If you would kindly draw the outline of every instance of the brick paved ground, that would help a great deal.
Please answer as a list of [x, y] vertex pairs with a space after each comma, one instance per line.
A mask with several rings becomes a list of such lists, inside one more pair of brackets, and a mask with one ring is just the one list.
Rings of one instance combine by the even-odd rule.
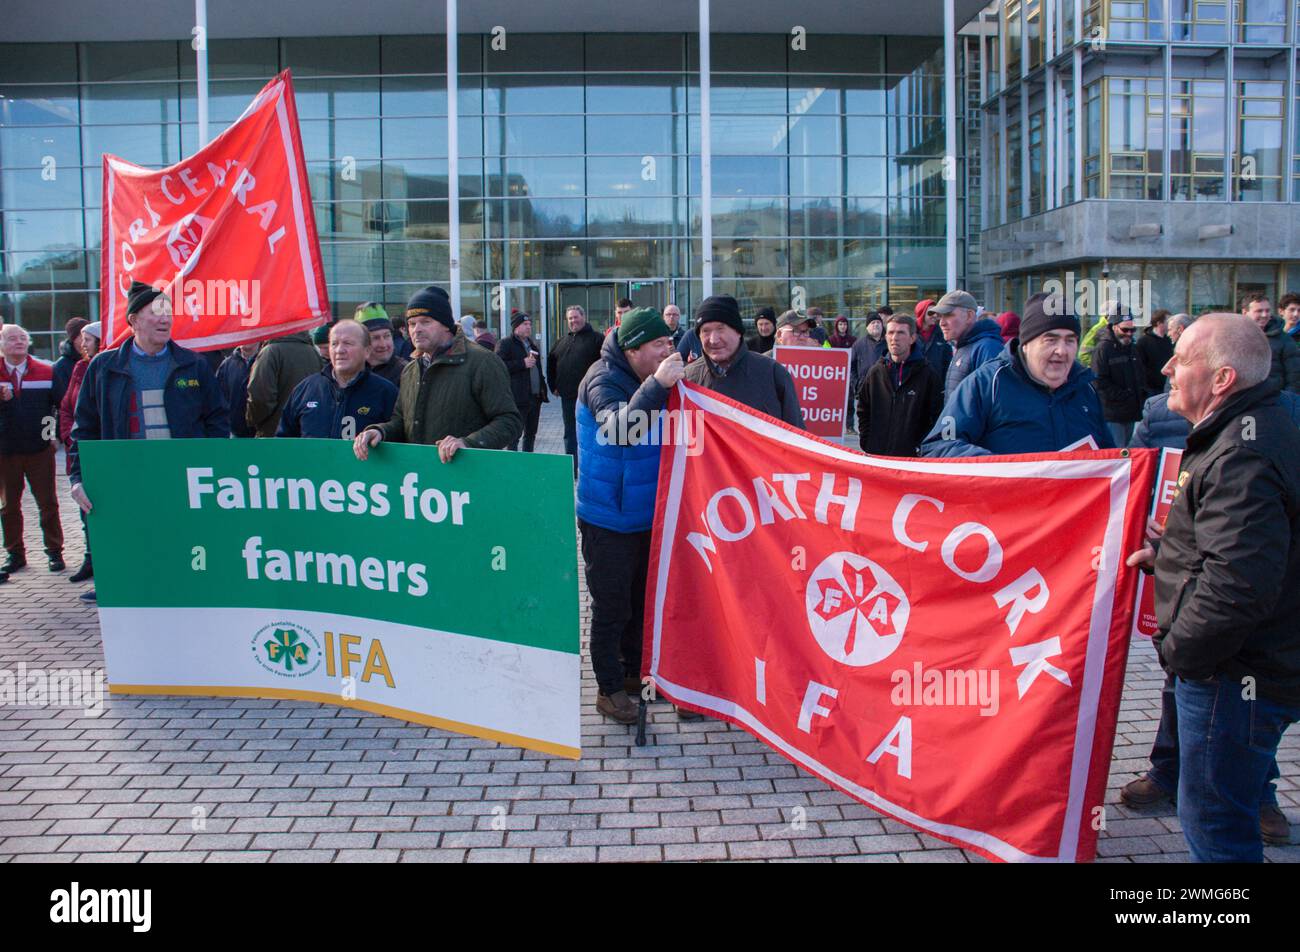
[[[652, 746], [634, 747], [631, 729], [608, 722], [591, 711], [596, 687], [584, 660], [582, 761], [561, 760], [359, 712], [302, 702], [188, 698], [114, 698], [97, 719], [67, 710], [0, 708], [0, 862], [60, 861], [415, 861], [436, 862], [781, 859], [887, 862], [979, 862], [983, 859], [875, 814], [737, 730], [714, 721], [681, 724], [664, 703], [652, 706]], [[1161, 862], [1187, 859], [1177, 820], [1168, 808], [1138, 814], [1118, 804], [1116, 789], [1144, 768], [1158, 717], [1160, 673], [1149, 643], [1139, 638], [1131, 652], [1107, 799], [1108, 822], [1098, 848], [1103, 862]], [[37, 563], [0, 588], [0, 667], [103, 667], [96, 612], [75, 597], [81, 589]], [[1300, 816], [1300, 731], [1291, 731], [1280, 754], [1280, 801], [1293, 820]], [[63, 515], [71, 570], [81, 559], [81, 531], [63, 482]], [[558, 402], [545, 410], [539, 449], [556, 452], [562, 447]], [[1300, 862], [1300, 845], [1265, 850], [1272, 861]], [[28, 500], [28, 551], [40, 555], [34, 510]], [[799, 809], [807, 822], [800, 830], [791, 823]], [[589, 617], [583, 588], [584, 635]]]

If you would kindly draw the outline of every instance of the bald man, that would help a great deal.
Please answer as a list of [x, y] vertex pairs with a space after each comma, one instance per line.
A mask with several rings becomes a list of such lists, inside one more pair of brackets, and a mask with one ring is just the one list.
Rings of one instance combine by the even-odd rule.
[[1300, 718], [1300, 452], [1300, 435], [1268, 380], [1273, 353], [1261, 328], [1235, 314], [1211, 313], [1200, 318], [1182, 334], [1163, 373], [1170, 378], [1169, 408], [1192, 423], [1178, 478], [1178, 489], [1161, 538], [1130, 556], [1127, 563], [1154, 572], [1158, 630], [1156, 642], [1161, 663], [1173, 675], [1179, 753], [1176, 792], [1178, 816], [1194, 862], [1262, 862], [1260, 810], [1268, 801], [1276, 751], [1285, 728]]

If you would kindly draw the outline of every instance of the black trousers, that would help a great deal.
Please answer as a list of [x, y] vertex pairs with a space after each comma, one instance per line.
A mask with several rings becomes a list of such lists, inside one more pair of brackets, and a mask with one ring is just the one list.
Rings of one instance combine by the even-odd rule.
[[640, 677], [643, 623], [651, 532], [619, 533], [579, 520], [581, 543], [588, 589], [592, 600], [592, 614], [590, 643], [593, 668], [601, 694], [610, 695], [623, 689], [624, 677]]
[[[539, 426], [541, 399], [537, 397], [532, 399], [529, 405], [523, 406], [516, 404], [524, 422], [524, 428], [522, 436], [523, 452], [534, 452], [537, 431]], [[517, 451], [519, 447], [519, 441], [508, 448]]]

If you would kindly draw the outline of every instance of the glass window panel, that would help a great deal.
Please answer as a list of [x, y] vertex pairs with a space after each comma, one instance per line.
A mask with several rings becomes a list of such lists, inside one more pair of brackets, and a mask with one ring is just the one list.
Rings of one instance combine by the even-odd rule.
[[[714, 33], [710, 39], [710, 57], [712, 72], [785, 72], [787, 68], [787, 53], [790, 34], [732, 34]], [[698, 33], [687, 33], [687, 69], [695, 72], [699, 71], [699, 54]]]
[[[926, 196], [942, 196], [944, 192], [944, 181], [942, 177], [942, 159], [936, 157], [931, 159], [913, 159], [901, 158], [890, 161], [891, 174], [890, 195]], [[1019, 163], [1014, 163], [1016, 171], [1016, 181], [1019, 182]]]
[[886, 195], [887, 167], [892, 163], [884, 158], [865, 158], [851, 157], [846, 160], [847, 174], [846, 195]]
[[7, 286], [15, 290], [37, 290], [55, 287], [83, 289], [88, 286], [84, 252], [78, 248], [57, 251], [35, 252], [11, 252], [3, 255], [5, 272], [8, 279]]
[[532, 75], [510, 76], [494, 76], [488, 79], [484, 92], [484, 112], [489, 115], [505, 114], [510, 115], [580, 114], [584, 112], [584, 89], [583, 78], [580, 74], [569, 76], [542, 76]]
[[[449, 252], [449, 242], [389, 242], [382, 243], [382, 250], [385, 280], [389, 282], [415, 282], [435, 280], [435, 276], [447, 275], [450, 269]], [[477, 256], [479, 277], [482, 271], [481, 243], [473, 243], [479, 250]], [[462, 270], [464, 271], [468, 263], [462, 255]]]
[[1150, 311], [1163, 308], [1175, 313], [1183, 312], [1187, 309], [1188, 281], [1187, 265], [1183, 263], [1161, 263], [1151, 262], [1146, 264], [1143, 278], [1150, 283], [1150, 301], [1148, 302]]
[[[179, 75], [179, 44], [175, 41], [159, 41], [145, 42], [133, 41], [130, 45], [114, 42], [81, 43], [81, 80], [88, 82], [115, 81], [155, 81], [176, 80]], [[186, 52], [192, 54], [186, 43]]]
[[844, 239], [795, 239], [791, 241], [791, 273], [797, 277], [822, 277], [826, 276], [859, 277], [884, 277], [886, 273], [886, 241], [880, 238], [848, 238]]
[[673, 33], [590, 33], [585, 36], [585, 64], [588, 71], [619, 71], [631, 68], [649, 71], [681, 71], [684, 67], [684, 47], [681, 34]]
[[943, 46], [940, 37], [922, 36], [890, 36], [884, 45], [885, 53], [885, 71], [892, 74], [923, 73], [942, 78], [943, 72]]
[[843, 151], [842, 131], [845, 120], [838, 116], [829, 117], [804, 115], [789, 117], [789, 151], [792, 156], [813, 155], [840, 155]]
[[486, 121], [486, 155], [566, 154], [582, 155], [585, 150], [583, 117], [556, 116], [552, 117], [504, 117]]
[[1189, 278], [1191, 298], [1191, 314], [1197, 315], [1210, 311], [1235, 311], [1233, 304], [1231, 266], [1222, 264], [1192, 264], [1189, 269]]
[[[384, 158], [423, 158], [447, 154], [447, 120], [443, 117], [423, 117], [419, 118], [386, 118], [382, 120], [382, 150]], [[462, 116], [458, 122], [459, 151], [462, 157], [482, 155], [483, 120], [476, 116]], [[376, 153], [380, 141], [376, 138], [364, 148], [368, 157]]]
[[[447, 104], [445, 78], [441, 76], [383, 76], [380, 81], [380, 101], [381, 111], [384, 116], [445, 116]], [[458, 87], [458, 110], [461, 116], [475, 116], [482, 113], [482, 91], [479, 84], [479, 77], [461, 75]]]
[[344, 120], [300, 120], [300, 126], [303, 149], [307, 160], [337, 160], [349, 155], [356, 159], [376, 159], [380, 157], [380, 121], [376, 119], [348, 119]]
[[17, 251], [37, 251], [79, 249], [83, 247], [82, 212], [73, 210], [51, 211], [7, 211], [3, 213], [3, 226], [4, 248]]
[[[493, 276], [512, 279], [578, 279], [586, 277], [587, 263], [586, 250], [587, 242], [558, 241], [512, 241], [490, 243], [489, 248]], [[609, 269], [625, 277], [630, 271], [615, 262]]]
[[378, 241], [321, 242], [321, 256], [328, 284], [353, 284], [383, 281], [383, 265], [382, 246]]
[[34, 336], [32, 351], [43, 359], [52, 359], [58, 342], [62, 338], [66, 321], [75, 316], [84, 316], [98, 319], [97, 294], [93, 292], [73, 291], [46, 293], [20, 293], [0, 295], [0, 314], [7, 323], [19, 323]]
[[[716, 236], [783, 236], [787, 234], [788, 202], [782, 198], [753, 199], [749, 198], [730, 199], [724, 198], [715, 198], [712, 204], [714, 232]], [[692, 200], [692, 233], [699, 233], [701, 229], [700, 208], [698, 202]]]
[[783, 239], [736, 237], [729, 238], [718, 236], [714, 242], [714, 272], [718, 277], [763, 277], [788, 274], [790, 250], [788, 240]]
[[77, 82], [77, 53], [75, 43], [0, 43], [0, 83], [42, 83]]
[[919, 278], [937, 278], [941, 281], [945, 271], [945, 242], [941, 240], [911, 239], [890, 239], [889, 244], [889, 271], [891, 276], [913, 276]]
[[890, 136], [889, 149], [891, 154], [943, 155], [945, 138], [943, 119], [938, 117], [904, 116], [895, 116], [889, 127]]
[[884, 199], [851, 199], [843, 201], [834, 198], [826, 197], [792, 201], [791, 234], [796, 236], [833, 237], [848, 235], [857, 236], [866, 235], [870, 236], [885, 235]]
[[379, 72], [379, 38], [375, 36], [314, 36], [285, 38], [280, 41], [280, 56], [281, 68], [291, 68], [297, 85], [300, 78], [343, 75], [374, 74]]
[[887, 93], [890, 82], [885, 77], [879, 78], [864, 78], [860, 85], [844, 89], [844, 104], [845, 112], [851, 114], [884, 115], [888, 112]]
[[81, 165], [81, 138], [74, 126], [30, 126], [7, 126], [0, 130], [0, 166], [9, 169], [25, 166], [29, 168], [41, 168], [46, 165], [45, 156], [52, 156], [57, 170]]
[[372, 160], [355, 164], [354, 174], [344, 177], [349, 168], [342, 162], [307, 162], [307, 169], [310, 192], [314, 200], [322, 201], [351, 200], [377, 200], [383, 197], [381, 182], [381, 170], [379, 161]]
[[819, 76], [793, 80], [788, 91], [787, 107], [790, 114], [798, 116], [829, 116], [845, 113], [844, 96], [846, 83], [861, 82], [879, 82], [875, 80], [855, 77]]
[[[446, 34], [431, 35], [394, 35], [381, 37], [381, 61], [384, 74], [446, 74]], [[478, 73], [482, 71], [482, 35], [462, 33], [459, 43], [458, 58], [458, 67], [462, 73]]]
[[790, 195], [818, 195], [837, 196], [843, 192], [844, 160], [838, 157], [792, 157], [789, 163], [790, 173]]
[[375, 78], [353, 79], [294, 79], [295, 98], [300, 119], [361, 118], [377, 116], [380, 111], [379, 80]]
[[[279, 71], [279, 53], [277, 41], [273, 38], [231, 39], [209, 36], [208, 47], [208, 72], [210, 80], [238, 78], [259, 78], [267, 82]], [[196, 59], [185, 46], [180, 61], [180, 76], [184, 79], [194, 79], [196, 75]]]
[[940, 198], [913, 198], [892, 198], [889, 203], [889, 213], [888, 226], [891, 235], [926, 237], [943, 237], [947, 230], [945, 201]]
[[[653, 155], [653, 165], [645, 164], [644, 158], [635, 156], [602, 157], [592, 156], [586, 161], [587, 191], [588, 195], [651, 196], [655, 195], [666, 196], [674, 193], [675, 170], [686, 163], [685, 156]], [[577, 166], [575, 180], [580, 191], [582, 186], [581, 160], [574, 160]], [[533, 160], [538, 161], [558, 161], [554, 160]]]
[[[787, 150], [788, 121], [786, 115], [720, 115], [716, 113], [712, 115], [712, 134], [711, 139], [713, 151], [718, 154], [785, 154]], [[699, 116], [690, 116], [688, 137], [694, 152], [702, 140]]]
[[613, 113], [648, 115], [672, 113], [676, 110], [679, 102], [680, 80], [670, 76], [609, 75], [588, 78], [586, 89], [586, 112], [590, 115]]
[[488, 234], [490, 238], [580, 238], [585, 236], [585, 204], [582, 199], [525, 198], [493, 200], [487, 203], [489, 225]]
[[180, 131], [178, 125], [153, 125], [94, 126], [82, 127], [85, 160], [89, 163], [100, 162], [103, 153], [113, 154], [139, 165], [160, 167], [178, 162], [180, 157]]
[[491, 36], [484, 38], [487, 45], [484, 62], [484, 71], [488, 74], [514, 72], [580, 72], [583, 68], [583, 35], [579, 33], [536, 33], [510, 32], [506, 38], [505, 49], [493, 49]]
[[629, 116], [600, 115], [586, 117], [586, 141], [589, 154], [629, 154], [642, 155], [661, 154], [686, 151], [681, 120], [670, 115], [651, 115]]
[[161, 123], [179, 121], [179, 105], [176, 83], [165, 84], [124, 84], [82, 85], [81, 90], [83, 122], [88, 124]]
[[677, 213], [677, 200], [670, 198], [621, 198], [617, 199], [589, 199], [586, 204], [587, 225], [588, 233], [593, 237], [618, 236], [668, 236], [685, 231]]
[[493, 158], [487, 161], [489, 194], [493, 196], [515, 196], [579, 197], [583, 194], [584, 170], [582, 157], [540, 158], [520, 158], [512, 157], [504, 160]]
[[[787, 83], [784, 75], [733, 75], [715, 75], [711, 84], [711, 110], [715, 120], [722, 114], [760, 115], [781, 114], [787, 113]], [[698, 86], [693, 84], [689, 88], [687, 98], [689, 113], [698, 114], [700, 110]], [[715, 74], [719, 68], [715, 65]]]
[[0, 170], [0, 203], [6, 209], [37, 209], [78, 208], [83, 206], [82, 186], [80, 169], [73, 167], [59, 169], [56, 165], [49, 174], [40, 168]]
[[846, 120], [845, 152], [852, 155], [885, 155], [887, 151], [886, 126], [887, 120], [883, 117], [860, 117], [851, 117]]
[[[214, 136], [239, 118], [265, 84], [263, 80], [234, 80], [209, 83], [209, 112], [210, 134]], [[181, 83], [181, 115], [183, 122], [197, 123], [197, 85], [192, 83]]]
[[[715, 155], [712, 160], [713, 194], [715, 198], [733, 197], [739, 195], [768, 195], [783, 196], [787, 194], [787, 164], [784, 158], [755, 156]], [[690, 158], [690, 194], [699, 194], [700, 165], [698, 155]]]
[[319, 241], [323, 243], [330, 240], [377, 239], [390, 224], [400, 222], [401, 210], [385, 207], [389, 204], [396, 206], [401, 203], [367, 202], [339, 202], [331, 203], [315, 201], [313, 205]]
[[0, 86], [0, 126], [77, 124], [79, 116], [79, 103], [76, 86], [44, 86], [17, 85], [13, 86]]
[[[790, 73], [811, 73], [826, 69], [828, 64], [840, 65], [845, 72], [862, 73], [880, 73], [885, 71], [886, 47], [891, 46], [900, 38], [896, 36], [885, 37], [877, 35], [846, 35], [809, 33], [806, 37], [806, 49], [801, 51], [791, 50], [788, 59]], [[891, 65], [889, 71], [897, 71]]]
[[[383, 196], [391, 200], [447, 198], [448, 162], [438, 159], [399, 159], [383, 161]], [[459, 169], [461, 198], [475, 198], [483, 196], [483, 179], [478, 161], [462, 161]]]

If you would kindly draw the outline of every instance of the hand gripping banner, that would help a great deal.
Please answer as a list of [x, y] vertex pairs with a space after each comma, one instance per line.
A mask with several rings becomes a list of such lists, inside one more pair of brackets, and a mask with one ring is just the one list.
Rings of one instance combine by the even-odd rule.
[[321, 325], [330, 314], [290, 75], [287, 69], [265, 86], [235, 123], [188, 159], [161, 170], [146, 169], [111, 155], [104, 155], [101, 305], [105, 348], [115, 346], [131, 334], [126, 318], [127, 293], [133, 279], [166, 289], [174, 307], [173, 338], [195, 350], [226, 348]]
[[664, 445], [651, 558], [644, 658], [660, 692], [677, 704], [732, 722], [859, 801], [920, 830], [1001, 861], [1085, 861], [1094, 857], [1131, 629], [1137, 572], [1122, 565], [1126, 553], [1140, 547], [1156, 462], [1152, 451], [1101, 451], [930, 461], [866, 456], [815, 438], [694, 385], [682, 384], [669, 407], [691, 439]]

